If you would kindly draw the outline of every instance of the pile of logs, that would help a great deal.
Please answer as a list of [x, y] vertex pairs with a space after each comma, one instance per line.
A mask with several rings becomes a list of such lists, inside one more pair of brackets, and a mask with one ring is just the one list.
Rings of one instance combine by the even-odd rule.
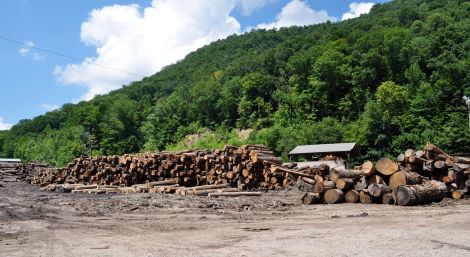
[[[368, 161], [354, 170], [332, 170], [328, 175], [311, 177], [301, 176], [297, 183], [306, 193], [303, 198], [304, 204], [321, 203], [327, 203], [331, 204], [344, 202], [351, 203], [359, 202], [368, 204], [373, 203], [408, 205], [415, 205], [441, 201], [445, 197], [459, 199], [469, 194], [470, 180], [470, 159], [449, 155], [434, 145], [429, 143], [425, 147], [423, 151], [406, 150], [404, 154], [400, 154], [396, 161], [384, 157], [375, 163]], [[296, 171], [304, 174], [310, 172]]]
[[165, 152], [118, 156], [83, 157], [76, 159], [63, 169], [47, 169], [32, 178], [32, 183], [43, 186], [55, 183], [60, 184], [90, 184], [127, 187], [138, 184], [143, 184], [151, 182], [162, 182], [174, 179], [174, 184], [184, 187], [191, 187], [205, 185], [228, 185], [239, 190], [254, 189], [277, 189], [283, 186], [283, 180], [278, 180], [277, 174], [271, 174], [271, 165], [279, 165], [283, 162], [263, 145], [245, 145], [241, 147], [225, 146], [223, 150], [201, 151]]

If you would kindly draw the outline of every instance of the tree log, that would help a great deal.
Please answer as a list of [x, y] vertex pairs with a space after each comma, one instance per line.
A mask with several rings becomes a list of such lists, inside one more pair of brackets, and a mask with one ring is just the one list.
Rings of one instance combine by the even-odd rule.
[[417, 173], [413, 172], [407, 171], [402, 170], [393, 174], [390, 178], [389, 185], [392, 190], [396, 190], [399, 186], [404, 185], [410, 185], [419, 184], [423, 182], [423, 177]]
[[332, 170], [330, 173], [330, 180], [334, 182], [335, 182], [340, 178], [357, 178], [365, 174], [364, 173], [362, 170]]
[[375, 170], [374, 164], [370, 161], [367, 161], [362, 164], [362, 170], [365, 176], [370, 176], [374, 174]]
[[345, 197], [345, 201], [348, 203], [355, 203], [359, 202], [359, 192], [355, 190], [350, 190], [346, 192]]
[[344, 199], [344, 194], [341, 190], [337, 189], [330, 189], [326, 191], [324, 195], [324, 199], [327, 204], [333, 204], [342, 202]]
[[373, 198], [370, 194], [367, 189], [362, 190], [359, 194], [359, 198], [361, 203], [366, 204], [372, 204], [373, 202]]
[[388, 176], [390, 176], [391, 175], [399, 170], [399, 167], [397, 163], [385, 157], [385, 158], [380, 159], [376, 164], [376, 170], [382, 174]]
[[354, 188], [354, 180], [349, 178], [338, 178], [336, 182], [336, 188], [343, 191], [346, 191], [351, 189]]
[[389, 193], [382, 195], [382, 204], [392, 204], [394, 203], [394, 199], [393, 198], [392, 193]]
[[367, 189], [370, 194], [375, 197], [379, 197], [381, 198], [384, 194], [391, 193], [392, 191], [390, 187], [384, 184], [380, 184], [372, 183], [374, 184], [370, 184]]
[[442, 200], [446, 196], [448, 191], [446, 185], [441, 182], [432, 180], [422, 185], [402, 185], [397, 188], [396, 199], [397, 204], [403, 206], [416, 205], [425, 204], [433, 202], [438, 202]]
[[303, 204], [308, 205], [312, 204], [316, 204], [320, 203], [321, 200], [320, 195], [319, 193], [315, 193], [307, 192], [307, 194], [306, 192], [302, 198], [302, 200]]

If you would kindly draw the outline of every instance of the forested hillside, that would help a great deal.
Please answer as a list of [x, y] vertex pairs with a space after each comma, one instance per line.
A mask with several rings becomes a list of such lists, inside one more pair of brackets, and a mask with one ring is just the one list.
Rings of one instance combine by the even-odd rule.
[[234, 141], [233, 129], [250, 128], [255, 129], [247, 141], [266, 144], [278, 154], [285, 154], [297, 144], [326, 143], [345, 141], [357, 141], [370, 158], [387, 154], [393, 155], [406, 148], [419, 148], [429, 140], [450, 152], [470, 152], [470, 136], [466, 106], [462, 96], [470, 94], [470, 1], [458, 0], [398, 0], [374, 6], [370, 13], [359, 18], [342, 22], [266, 31], [259, 30], [218, 41], [191, 54], [181, 61], [148, 78], [87, 102], [65, 105], [60, 109], [29, 120], [23, 120], [9, 131], [0, 133], [0, 156], [17, 157], [27, 160], [38, 159], [61, 165], [80, 155], [115, 154], [144, 151], [163, 150], [183, 139], [186, 135], [206, 130], [215, 131], [215, 141]]

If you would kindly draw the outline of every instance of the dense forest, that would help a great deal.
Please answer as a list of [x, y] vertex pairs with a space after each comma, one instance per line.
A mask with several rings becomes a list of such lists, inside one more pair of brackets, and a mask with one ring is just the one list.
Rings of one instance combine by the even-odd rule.
[[[167, 67], [154, 75], [92, 100], [75, 104], [66, 104], [59, 109], [30, 120], [23, 120], [8, 131], [0, 132], [0, 156], [46, 161], [56, 165], [62, 165], [79, 155], [117, 154], [178, 148], [186, 136], [198, 133], [206, 137], [193, 147], [206, 147], [247, 142], [266, 144], [282, 157], [297, 144], [345, 142], [357, 141], [364, 153], [363, 158], [376, 158], [383, 155], [394, 155], [409, 147], [419, 148], [429, 141], [452, 153], [470, 152], [470, 138], [467, 110], [463, 96], [470, 95], [470, 1], [458, 0], [396, 0], [388, 3], [375, 5], [369, 14], [348, 21], [274, 30], [257, 30], [215, 42], [190, 54], [183, 60]], [[253, 128], [248, 139], [239, 139], [235, 130]]]

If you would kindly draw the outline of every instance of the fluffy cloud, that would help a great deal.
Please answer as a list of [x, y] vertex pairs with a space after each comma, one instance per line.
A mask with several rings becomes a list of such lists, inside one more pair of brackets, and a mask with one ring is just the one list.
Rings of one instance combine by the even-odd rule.
[[307, 25], [316, 24], [328, 21], [334, 21], [338, 20], [333, 16], [329, 16], [327, 12], [324, 10], [317, 11], [309, 7], [305, 1], [297, 0], [293, 0], [283, 7], [281, 13], [277, 17], [275, 22], [266, 24], [266, 23], [258, 25], [257, 28], [271, 29], [274, 28], [287, 27], [296, 25], [299, 26]]
[[4, 123], [3, 119], [4, 118], [0, 117], [0, 131], [3, 130], [8, 130], [13, 126], [12, 124]]
[[40, 107], [42, 109], [46, 111], [52, 111], [60, 108], [60, 106], [51, 104], [49, 104], [43, 103], [45, 104], [41, 104]]
[[[240, 25], [236, 19], [230, 15], [231, 11], [238, 6], [244, 6], [241, 0], [224, 1], [216, 0], [154, 0], [151, 6], [142, 10], [138, 5], [115, 5], [93, 10], [88, 19], [81, 27], [81, 40], [86, 44], [96, 47], [97, 57], [87, 57], [82, 63], [69, 64], [64, 67], [59, 66], [54, 69], [54, 73], [61, 83], [82, 85], [87, 88], [87, 93], [81, 98], [86, 101], [98, 94], [103, 94], [120, 87], [125, 84], [142, 78], [138, 75], [149, 76], [164, 67], [181, 59], [187, 54], [216, 40], [224, 38], [235, 33], [240, 33]], [[261, 5], [245, 5], [246, 10], [253, 10]]]
[[369, 13], [374, 4], [369, 2], [361, 3], [354, 2], [349, 5], [350, 11], [342, 15], [342, 20], [345, 20], [355, 18], [360, 16], [360, 15]]

